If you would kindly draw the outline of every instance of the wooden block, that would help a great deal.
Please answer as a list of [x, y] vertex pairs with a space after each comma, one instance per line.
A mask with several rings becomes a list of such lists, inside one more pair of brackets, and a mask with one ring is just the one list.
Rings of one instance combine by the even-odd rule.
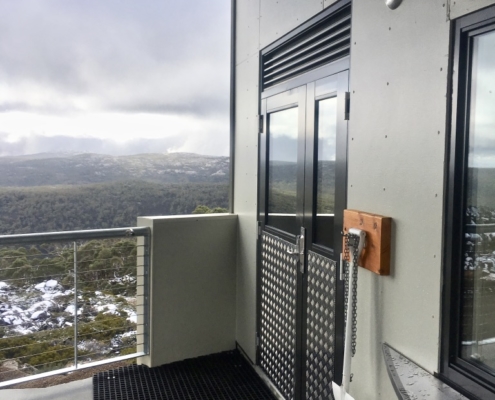
[[[390, 275], [390, 258], [391, 236], [391, 218], [355, 210], [344, 210], [344, 233], [347, 234], [350, 228], [357, 228], [366, 231], [366, 245], [359, 259], [359, 266], [369, 270], [380, 275]], [[346, 245], [344, 240], [343, 246]]]

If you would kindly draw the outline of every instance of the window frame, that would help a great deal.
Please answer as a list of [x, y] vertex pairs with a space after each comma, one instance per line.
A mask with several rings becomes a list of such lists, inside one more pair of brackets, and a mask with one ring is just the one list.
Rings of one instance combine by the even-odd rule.
[[452, 25], [453, 57], [450, 68], [451, 83], [449, 90], [452, 103], [448, 105], [448, 115], [452, 116], [450, 122], [450, 138], [447, 138], [447, 154], [449, 158], [446, 173], [447, 174], [444, 234], [444, 264], [442, 314], [442, 340], [439, 378], [470, 398], [474, 399], [493, 398], [495, 394], [495, 376], [458, 357], [461, 334], [462, 280], [463, 263], [462, 252], [465, 201], [467, 190], [466, 184], [469, 141], [471, 83], [473, 75], [471, 70], [473, 54], [472, 37], [495, 29], [495, 5], [490, 7], [457, 19]]

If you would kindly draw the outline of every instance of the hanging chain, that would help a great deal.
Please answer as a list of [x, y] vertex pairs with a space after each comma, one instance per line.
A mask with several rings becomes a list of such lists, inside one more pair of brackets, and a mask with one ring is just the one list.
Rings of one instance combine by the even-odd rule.
[[[343, 268], [344, 283], [345, 287], [344, 294], [344, 321], [347, 321], [347, 309], [349, 289], [349, 264], [347, 260], [349, 260], [349, 235], [343, 234], [345, 242], [344, 250], [343, 265], [340, 267]], [[345, 336], [345, 330], [344, 332], [344, 338]]]
[[352, 339], [351, 343], [352, 353], [354, 357], [356, 350], [357, 326], [357, 286], [358, 270], [357, 266], [358, 262], [358, 251], [359, 237], [355, 235], [344, 234], [345, 241], [344, 254], [343, 260], [346, 260], [343, 264], [344, 270], [345, 294], [344, 295], [344, 317], [347, 322], [347, 307], [349, 295], [349, 277], [350, 263], [349, 246], [352, 245], [353, 249], [353, 258], [355, 261], [355, 267], [353, 271], [352, 300], [353, 298], [352, 321]]
[[352, 355], [354, 356], [356, 351], [357, 331], [357, 291], [358, 269], [358, 250], [359, 238], [355, 235], [354, 251], [353, 258], [354, 256], [355, 263], [353, 271], [353, 283], [352, 292], [353, 304], [352, 327]]

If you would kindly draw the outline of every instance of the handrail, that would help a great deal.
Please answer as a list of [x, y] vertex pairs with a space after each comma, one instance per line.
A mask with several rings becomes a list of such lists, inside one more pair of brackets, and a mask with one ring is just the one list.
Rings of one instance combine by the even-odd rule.
[[[73, 263], [73, 268], [67, 266], [65, 273], [61, 274], [47, 272], [43, 275], [37, 275], [45, 268], [56, 264], [40, 264], [35, 266], [37, 273], [26, 278], [20, 278], [10, 274], [21, 270], [25, 266], [12, 268], [2, 266], [2, 271], [7, 273], [6, 278], [1, 280], [8, 283], [35, 280], [27, 285], [33, 285], [41, 279], [47, 282], [59, 282], [63, 276], [69, 276], [73, 281], [71, 293], [65, 291], [64, 295], [73, 294], [72, 305], [74, 318], [72, 324], [74, 333], [73, 338], [74, 353], [73, 358], [73, 365], [66, 368], [57, 368], [56, 363], [67, 362], [70, 358], [32, 365], [34, 369], [53, 364], [56, 369], [16, 379], [4, 381], [0, 378], [0, 388], [31, 380], [75, 370], [86, 368], [91, 365], [99, 365], [141, 356], [149, 354], [149, 280], [151, 229], [147, 227], [126, 227], [122, 228], [17, 234], [0, 236], [0, 246], [19, 246], [35, 245], [60, 242], [67, 251], [73, 247], [73, 257], [63, 261]], [[86, 242], [96, 239], [103, 239], [136, 238], [141, 237], [141, 242], [137, 244], [136, 264], [135, 269], [136, 275], [132, 282], [115, 288], [126, 290], [131, 287], [136, 290], [135, 296], [140, 298], [141, 312], [135, 305], [135, 312], [129, 315], [136, 319], [137, 331], [132, 331], [136, 338], [135, 344], [117, 349], [119, 355], [100, 360], [94, 361], [94, 355], [100, 356], [100, 350], [94, 353], [78, 354], [78, 347], [83, 336], [85, 340], [90, 340], [94, 331], [84, 333], [79, 332], [79, 318], [86, 318], [81, 321], [81, 327], [87, 329], [89, 325], [97, 323], [91, 319], [94, 310], [83, 312], [85, 305], [78, 306], [81, 302], [81, 292], [87, 283], [83, 277], [79, 283], [79, 275], [88, 273], [97, 274], [103, 271], [109, 271], [113, 268], [88, 269], [84, 264], [89, 260], [78, 256], [78, 248], [84, 248]], [[10, 349], [0, 346], [4, 361], [20, 359], [27, 356], [32, 357], [61, 350], [58, 348], [48, 351], [35, 350], [40, 353], [22, 355], [18, 354], [8, 355], [4, 352]], [[39, 332], [30, 332], [17, 335], [5, 335], [1, 340], [14, 340], [18, 337], [35, 334]], [[36, 255], [46, 260], [49, 256], [60, 257], [59, 252], [44, 252]], [[31, 311], [21, 305], [23, 315], [27, 312], [28, 319], [39, 311]], [[93, 277], [92, 284], [107, 281], [108, 277], [98, 277]], [[120, 355], [120, 349], [124, 350], [135, 347], [135, 353]], [[98, 330], [100, 334], [114, 330], [119, 331], [128, 325], [124, 324], [107, 331]], [[14, 342], [12, 349], [27, 348], [28, 344], [19, 345]], [[67, 329], [66, 326], [55, 325], [50, 328], [56, 330]], [[4, 290], [10, 291], [12, 286], [8, 284], [3, 286]], [[102, 258], [97, 260], [110, 262], [111, 258]], [[85, 357], [85, 363], [78, 363], [80, 357]], [[73, 246], [67, 247], [64, 242], [72, 242]], [[114, 290], [103, 285], [102, 290]], [[48, 301], [40, 299], [35, 305]], [[106, 296], [116, 296], [107, 292]], [[12, 263], [15, 257], [8, 258]], [[32, 307], [27, 302], [25, 307]], [[105, 312], [97, 309], [98, 313]]]
[[14, 245], [26, 243], [32, 244], [37, 243], [68, 241], [112, 238], [140, 236], [147, 237], [151, 235], [150, 227], [126, 227], [124, 228], [98, 229], [92, 230], [63, 231], [61, 232], [49, 232], [22, 234], [4, 235], [0, 236], [0, 245]]
[[465, 231], [468, 233], [490, 233], [495, 232], [495, 226], [494, 222], [489, 224], [466, 224], [465, 227]]

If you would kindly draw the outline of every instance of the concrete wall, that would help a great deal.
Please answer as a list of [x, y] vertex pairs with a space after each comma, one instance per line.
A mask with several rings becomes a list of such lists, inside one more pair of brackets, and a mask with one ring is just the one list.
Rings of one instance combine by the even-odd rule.
[[237, 278], [236, 339], [251, 360], [255, 359], [256, 307], [256, 235], [258, 133], [258, 107], [259, 53], [261, 49], [335, 2], [334, 0], [286, 0], [282, 1], [272, 0], [237, 0], [236, 81], [236, 106], [235, 173], [234, 211], [238, 216], [238, 235]]
[[151, 227], [152, 241], [150, 284], [150, 355], [139, 360], [150, 367], [193, 357], [234, 349], [235, 345], [235, 304], [237, 215], [213, 214], [211, 215], [199, 215], [160, 217], [138, 217], [138, 225]]

